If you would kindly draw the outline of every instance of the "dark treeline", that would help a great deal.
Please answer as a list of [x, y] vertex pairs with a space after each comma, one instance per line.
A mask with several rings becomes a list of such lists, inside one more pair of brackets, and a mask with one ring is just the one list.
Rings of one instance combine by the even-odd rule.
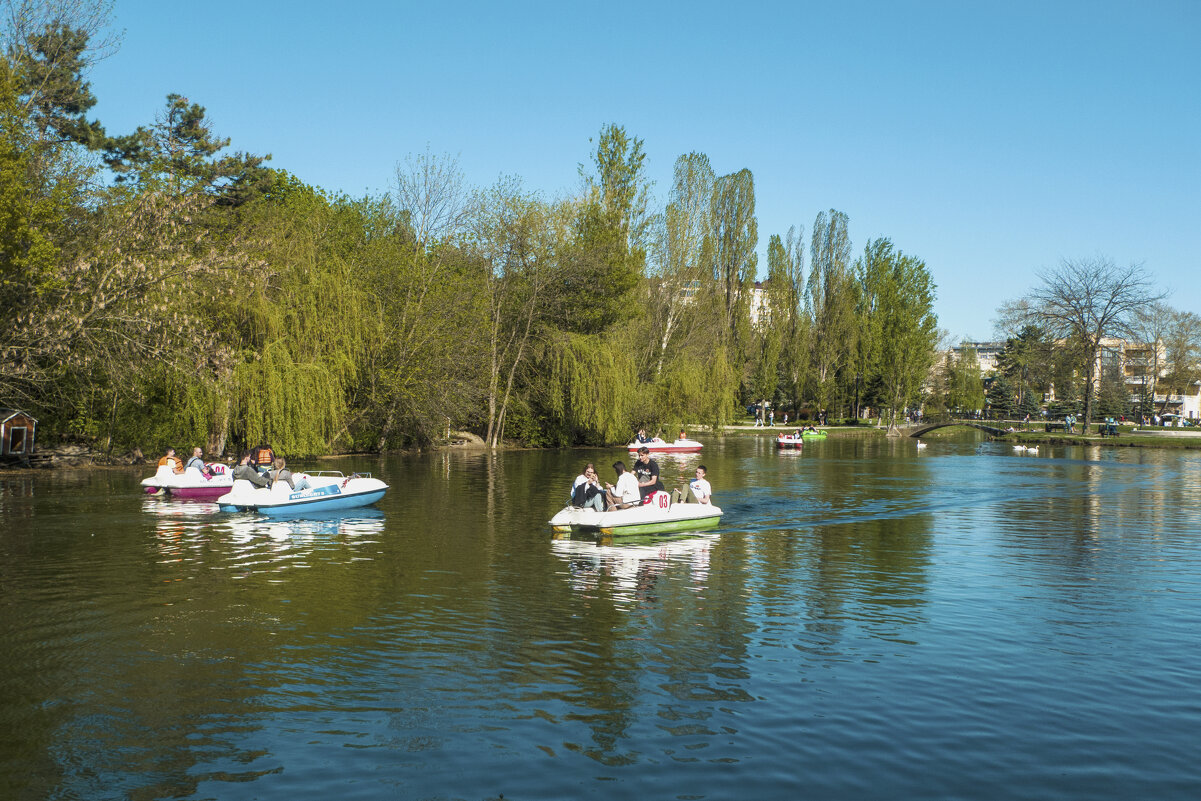
[[800, 413], [858, 416], [867, 406], [895, 414], [916, 402], [935, 355], [934, 285], [923, 262], [876, 238], [853, 257], [845, 213], [818, 213], [807, 245], [799, 229], [768, 237], [766, 278], [759, 292], [754, 180], [747, 169], [719, 176], [699, 152], [679, 157], [664, 207], [654, 207], [644, 168], [644, 143], [616, 124], [602, 127], [577, 193], [551, 200], [510, 178], [485, 188], [468, 187], [453, 160], [420, 153], [399, 166], [389, 193], [360, 199], [329, 193], [266, 165], [269, 158], [229, 151], [198, 104], [173, 94], [153, 121], [129, 134], [111, 134], [87, 115], [96, 102], [85, 78], [103, 18], [66, 17], [45, 3], [11, 16], [0, 69], [0, 405], [26, 408], [42, 419], [42, 430], [114, 450], [202, 443], [212, 455], [265, 440], [291, 455], [419, 446], [466, 428], [492, 444], [559, 445], [624, 441], [635, 426], [673, 431], [682, 423], [721, 427], [749, 403], [763, 398]]

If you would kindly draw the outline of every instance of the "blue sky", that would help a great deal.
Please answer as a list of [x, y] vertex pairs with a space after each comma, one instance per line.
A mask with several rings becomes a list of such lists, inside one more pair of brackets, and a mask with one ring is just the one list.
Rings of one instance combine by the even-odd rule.
[[274, 155], [271, 164], [322, 188], [358, 195], [388, 191], [398, 162], [425, 149], [457, 157], [470, 182], [483, 187], [508, 174], [550, 197], [573, 190], [601, 125], [614, 121], [643, 140], [657, 201], [664, 201], [678, 155], [704, 151], [719, 174], [750, 168], [755, 178], [761, 255], [770, 235], [801, 225], [807, 237], [817, 212], [831, 208], [846, 212], [856, 255], [870, 237], [888, 236], [898, 248], [925, 260], [938, 286], [936, 312], [951, 338], [989, 339], [998, 302], [1025, 292], [1062, 259], [1108, 256], [1120, 265], [1142, 263], [1171, 294], [1174, 307], [1201, 312], [1201, 2], [1018, 2], [672, 3], [567, 3], [254, 2], [193, 4], [116, 0], [114, 27], [125, 30], [121, 49], [94, 68], [95, 115], [115, 134], [149, 123], [173, 91], [205, 106], [219, 134], [233, 138], [232, 148]]

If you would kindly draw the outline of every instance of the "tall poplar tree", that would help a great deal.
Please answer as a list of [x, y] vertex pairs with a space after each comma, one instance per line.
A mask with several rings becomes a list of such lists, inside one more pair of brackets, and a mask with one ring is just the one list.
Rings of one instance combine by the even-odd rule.
[[722, 341], [737, 364], [741, 364], [744, 352], [749, 344], [749, 316], [750, 294], [757, 271], [756, 249], [758, 240], [753, 177], [748, 169], [718, 178], [714, 186], [711, 221], [712, 229], [712, 274], [722, 310]]
[[716, 177], [706, 155], [694, 152], [679, 157], [675, 163], [672, 187], [666, 208], [658, 220], [647, 286], [650, 329], [660, 333], [648, 360], [648, 377], [653, 380], [662, 375], [672, 341], [686, 341], [695, 323], [702, 321], [702, 316], [695, 313], [704, 280], [712, 212], [712, 197]]
[[842, 212], [831, 210], [817, 215], [812, 232], [810, 270], [806, 290], [806, 307], [811, 323], [809, 356], [813, 386], [811, 394], [820, 411], [827, 411], [836, 395], [835, 377], [838, 371], [845, 366], [853, 350], [854, 332], [855, 286], [850, 270], [851, 245], [847, 229], [848, 217]]

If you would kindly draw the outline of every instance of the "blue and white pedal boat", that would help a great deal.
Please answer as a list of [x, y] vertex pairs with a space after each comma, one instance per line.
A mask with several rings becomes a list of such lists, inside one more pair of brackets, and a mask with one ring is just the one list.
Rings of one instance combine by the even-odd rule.
[[304, 476], [311, 486], [299, 491], [293, 491], [286, 482], [279, 482], [271, 488], [259, 488], [245, 480], [235, 480], [231, 491], [217, 498], [219, 509], [226, 512], [249, 511], [277, 517], [329, 512], [368, 506], [382, 499], [388, 488], [386, 483], [367, 474], [355, 473], [347, 477], [339, 472], [319, 472], [315, 473], [293, 473], [294, 482]]

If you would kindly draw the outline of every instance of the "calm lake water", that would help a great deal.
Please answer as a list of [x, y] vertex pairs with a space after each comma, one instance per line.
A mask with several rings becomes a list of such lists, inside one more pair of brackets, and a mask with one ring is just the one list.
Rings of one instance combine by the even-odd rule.
[[394, 487], [377, 509], [326, 520], [281, 522], [219, 513], [214, 505], [147, 498], [137, 485], [148, 469], [0, 474], [0, 799], [612, 799], [1195, 799], [1201, 796], [1201, 453], [1127, 449], [1047, 449], [1035, 456], [983, 441], [894, 441], [836, 438], [780, 454], [765, 437], [705, 438], [704, 456], [660, 459], [665, 478], [683, 477], [703, 460], [725, 515], [722, 527], [703, 536], [629, 544], [553, 539], [547, 523], [585, 461], [595, 461], [606, 479], [622, 450], [435, 455], [330, 461], [325, 468], [372, 471]]

